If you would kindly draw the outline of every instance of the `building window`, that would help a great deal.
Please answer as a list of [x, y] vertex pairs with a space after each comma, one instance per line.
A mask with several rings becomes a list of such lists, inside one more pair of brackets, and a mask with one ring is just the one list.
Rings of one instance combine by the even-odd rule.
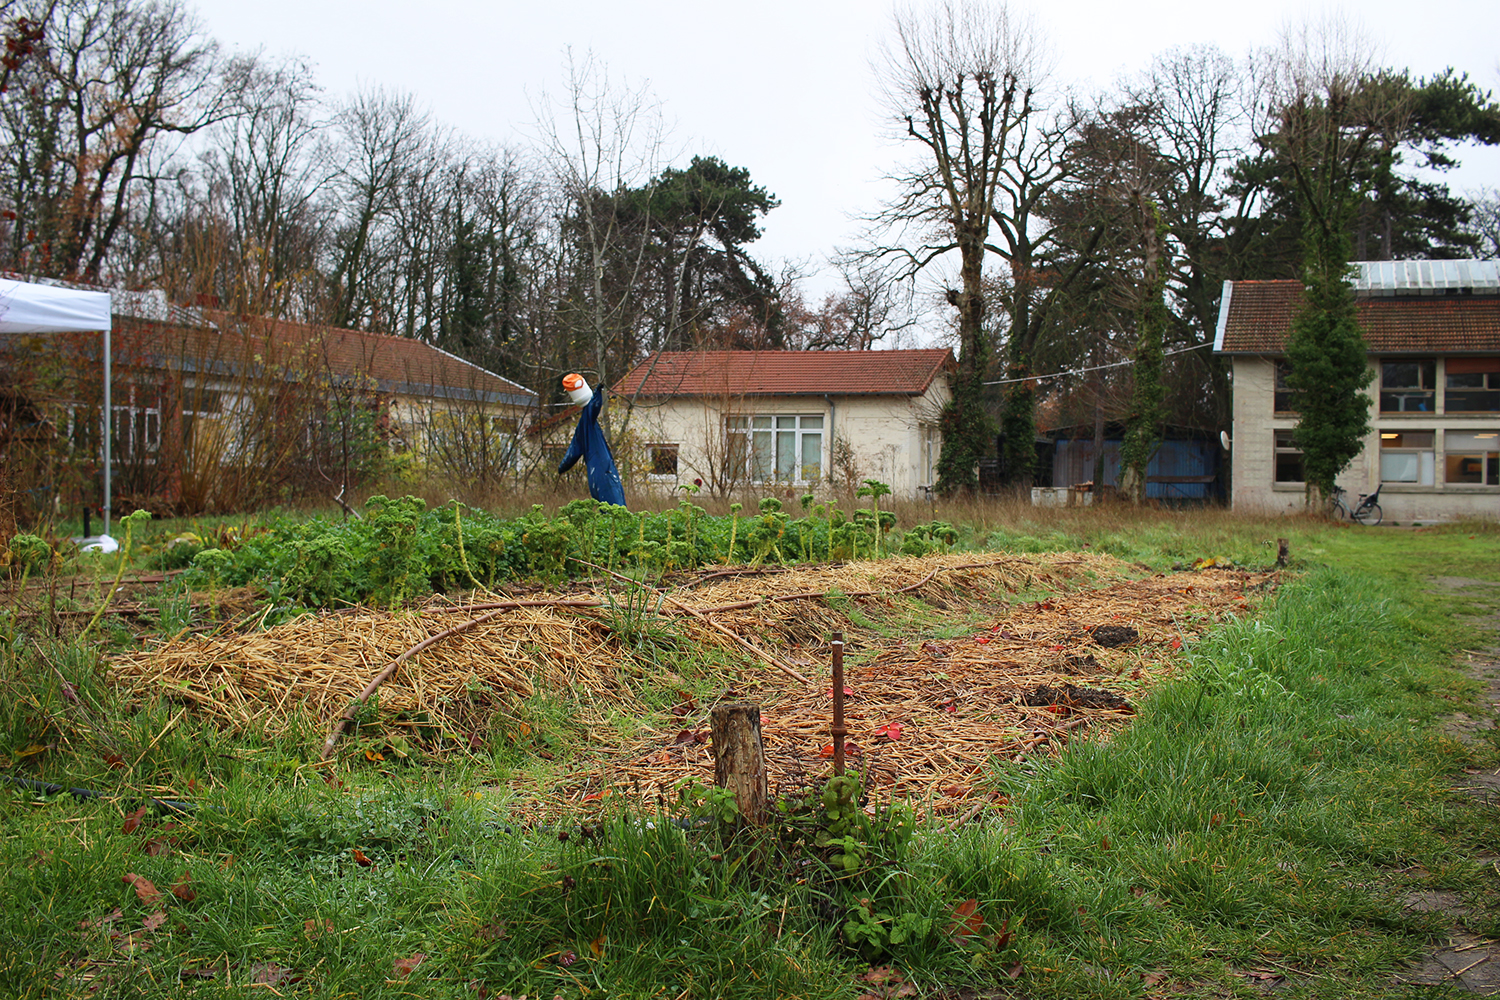
[[678, 444], [647, 444], [647, 450], [651, 476], [676, 477], [678, 473], [679, 449]]
[[1274, 470], [1276, 483], [1303, 484], [1305, 480], [1303, 453], [1294, 440], [1294, 430], [1276, 430], [1275, 437]]
[[941, 450], [941, 435], [939, 427], [934, 424], [924, 423], [919, 425], [919, 433], [921, 440], [921, 484], [930, 487], [936, 485], [938, 463]]
[[1500, 431], [1461, 432], [1448, 430], [1445, 434], [1445, 482], [1451, 484], [1500, 485]]
[[1435, 359], [1393, 359], [1383, 361], [1381, 365], [1380, 409], [1381, 413], [1410, 412], [1435, 412]]
[[1388, 483], [1402, 483], [1426, 486], [1434, 486], [1435, 459], [1433, 431], [1382, 431], [1381, 436], [1381, 450], [1380, 461], [1381, 481]]
[[731, 438], [731, 455], [745, 456], [750, 480], [757, 483], [776, 482], [802, 484], [815, 483], [822, 478], [823, 417], [819, 415], [777, 415], [773, 416], [744, 416], [727, 418], [726, 426]]
[[1445, 412], [1500, 412], [1500, 358], [1450, 358], [1445, 361]]
[[1287, 379], [1291, 372], [1290, 363], [1284, 360], [1276, 360], [1274, 364], [1274, 412], [1279, 413], [1295, 413], [1293, 402], [1294, 393], [1287, 384]]

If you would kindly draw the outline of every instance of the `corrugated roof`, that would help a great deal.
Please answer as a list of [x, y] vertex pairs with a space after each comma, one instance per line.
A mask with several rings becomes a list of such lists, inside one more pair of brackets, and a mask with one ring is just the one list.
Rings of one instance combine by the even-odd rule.
[[[1416, 352], [1451, 353], [1500, 353], [1500, 296], [1423, 295], [1406, 297], [1358, 297], [1358, 314], [1369, 351], [1376, 354]], [[1273, 281], [1240, 281], [1226, 283], [1215, 350], [1223, 353], [1278, 354], [1283, 351], [1293, 316], [1303, 301], [1303, 284], [1294, 280]]]
[[1452, 259], [1448, 260], [1359, 262], [1357, 275], [1353, 283], [1357, 293], [1372, 295], [1443, 295], [1453, 291], [1492, 292], [1500, 291], [1500, 261], [1475, 259]]
[[915, 395], [925, 392], [935, 378], [954, 363], [951, 349], [930, 349], [863, 351], [735, 351], [661, 352], [648, 358], [617, 383], [613, 391], [620, 395], [673, 396], [872, 395]]

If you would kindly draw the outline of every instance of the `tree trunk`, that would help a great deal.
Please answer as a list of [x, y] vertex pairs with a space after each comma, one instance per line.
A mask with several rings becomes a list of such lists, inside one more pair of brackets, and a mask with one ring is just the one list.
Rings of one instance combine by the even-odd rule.
[[715, 766], [715, 785], [729, 790], [734, 794], [743, 822], [756, 826], [763, 826], [768, 798], [768, 786], [760, 721], [760, 707], [755, 703], [735, 702], [714, 707], [711, 712], [711, 729]]

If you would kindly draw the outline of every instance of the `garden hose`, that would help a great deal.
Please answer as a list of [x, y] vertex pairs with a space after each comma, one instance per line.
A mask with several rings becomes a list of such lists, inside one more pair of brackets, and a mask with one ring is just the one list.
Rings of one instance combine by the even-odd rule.
[[[57, 795], [65, 792], [80, 800], [87, 799], [104, 799], [108, 797], [103, 793], [93, 790], [67, 787], [37, 780], [7, 775], [0, 775], [0, 779], [21, 788], [47, 795]], [[184, 815], [193, 814], [197, 808], [197, 804], [179, 801], [150, 798], [149, 803], [157, 812]], [[130, 801], [127, 805], [135, 804]]]

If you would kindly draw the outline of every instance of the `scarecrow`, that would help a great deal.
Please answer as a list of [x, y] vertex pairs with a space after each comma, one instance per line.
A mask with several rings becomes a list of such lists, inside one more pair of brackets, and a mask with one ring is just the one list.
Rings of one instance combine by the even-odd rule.
[[573, 402], [582, 404], [580, 418], [570, 445], [557, 470], [560, 475], [566, 472], [582, 458], [585, 463], [590, 494], [596, 501], [626, 507], [622, 481], [599, 421], [604, 401], [602, 393], [592, 391], [581, 375], [575, 373], [564, 376], [563, 385]]

